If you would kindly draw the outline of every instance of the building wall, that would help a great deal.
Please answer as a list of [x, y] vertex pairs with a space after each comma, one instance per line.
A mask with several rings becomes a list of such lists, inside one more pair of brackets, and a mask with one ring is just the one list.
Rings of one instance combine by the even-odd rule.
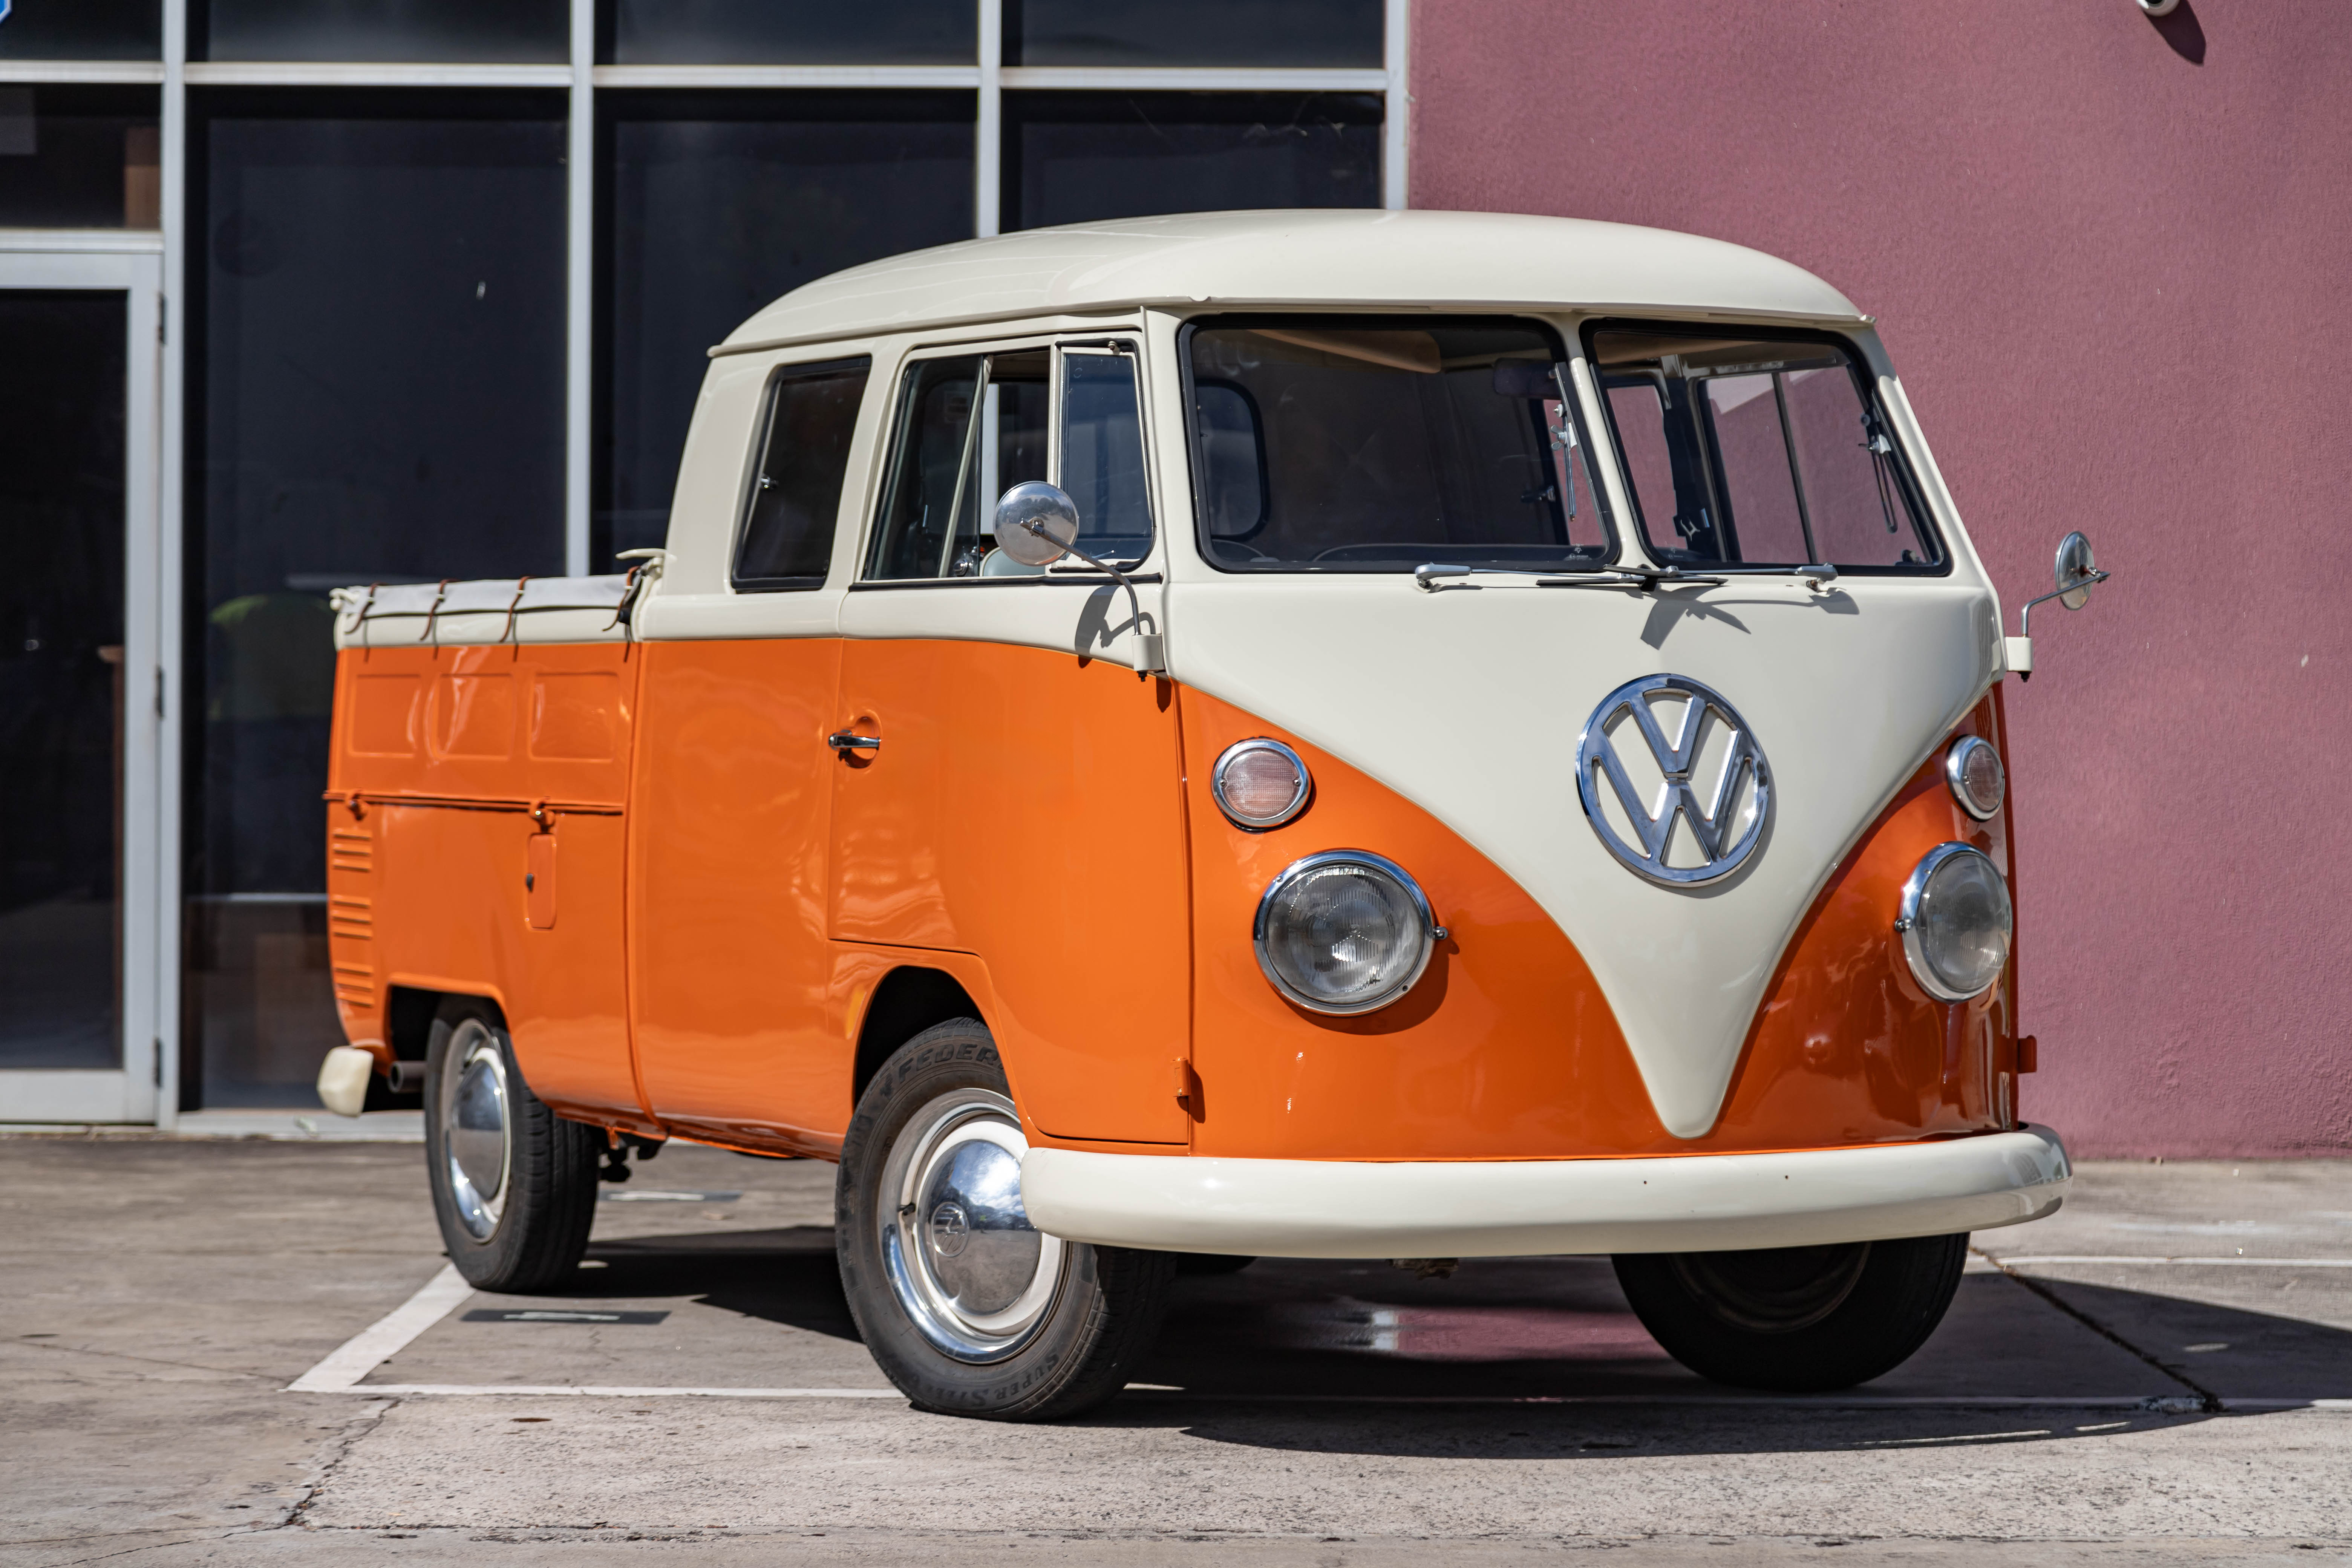
[[2115, 578], [2080, 615], [2037, 611], [2037, 679], [2010, 687], [2023, 1026], [2042, 1042], [2024, 1109], [2086, 1155], [2275, 1155], [2352, 1151], [2352, 924], [2343, 902], [2352, 847], [2352, 426], [2338, 380], [2352, 374], [2352, 314], [2344, 302], [2352, 226], [2352, 35], [2325, 0], [2210, 5], [2152, 23], [2128, 0], [1887, 6], [1846, 0], [1684, 0], [1671, 7], [1567, 0], [1417, 0], [1413, 33], [1412, 205], [1569, 215], [1683, 229], [1755, 246], [1819, 272], [1875, 316], [1979, 549], [2011, 609], [2050, 585], [2052, 547], [2069, 527], [2088, 531]]

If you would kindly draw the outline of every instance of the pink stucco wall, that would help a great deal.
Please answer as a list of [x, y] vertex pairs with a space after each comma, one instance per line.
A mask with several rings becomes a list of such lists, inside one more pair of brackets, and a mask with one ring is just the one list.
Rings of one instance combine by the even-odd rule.
[[2352, 1152], [2352, 30], [2332, 0], [2189, 0], [2160, 27], [2127, 0], [1982, 0], [1897, 5], [1862, 0], [1414, 0], [1412, 205], [1580, 216], [1678, 228], [1752, 245], [1812, 268], [1875, 315], [1973, 535], [2011, 608], [2048, 585], [2052, 546], [2068, 527], [2086, 529], [2116, 577], [2080, 615], [2037, 610], [2037, 678], [2008, 690], [2018, 825], [2022, 1020], [2042, 1043], [2024, 1107], [2085, 1155]]

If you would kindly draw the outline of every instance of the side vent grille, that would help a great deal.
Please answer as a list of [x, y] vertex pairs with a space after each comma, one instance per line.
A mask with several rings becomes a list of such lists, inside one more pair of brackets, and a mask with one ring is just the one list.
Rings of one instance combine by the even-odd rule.
[[336, 894], [329, 899], [328, 922], [331, 936], [362, 941], [372, 940], [373, 928], [371, 901], [367, 898]]
[[363, 830], [334, 829], [330, 834], [329, 857], [331, 871], [344, 871], [365, 875], [372, 873], [373, 846], [371, 835]]
[[332, 968], [335, 994], [338, 1002], [354, 1013], [373, 1013], [376, 1005], [376, 993], [373, 970], [365, 965], [337, 963]]

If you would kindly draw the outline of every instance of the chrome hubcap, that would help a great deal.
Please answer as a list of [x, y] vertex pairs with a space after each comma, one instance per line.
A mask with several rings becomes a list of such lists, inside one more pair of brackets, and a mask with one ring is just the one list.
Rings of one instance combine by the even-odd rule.
[[459, 1026], [449, 1042], [440, 1079], [439, 1109], [446, 1175], [459, 1221], [475, 1240], [488, 1240], [500, 1223], [511, 1164], [510, 1098], [504, 1058], [494, 1035], [481, 1023], [471, 1019]]
[[961, 1361], [986, 1363], [1011, 1355], [1027, 1342], [1044, 1321], [1061, 1279], [1067, 1251], [1065, 1242], [1032, 1228], [1021, 1198], [1020, 1166], [1027, 1146], [1010, 1100], [986, 1089], [955, 1089], [928, 1104], [907, 1124], [886, 1162], [879, 1191], [881, 1251], [891, 1287], [911, 1323], [940, 1351]]

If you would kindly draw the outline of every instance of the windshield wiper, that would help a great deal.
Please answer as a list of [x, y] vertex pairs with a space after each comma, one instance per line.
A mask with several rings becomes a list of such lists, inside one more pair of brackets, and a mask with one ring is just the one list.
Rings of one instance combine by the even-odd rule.
[[1630, 587], [1647, 592], [1668, 586], [1721, 585], [1735, 576], [1780, 576], [1800, 578], [1815, 589], [1835, 580], [1840, 574], [1832, 564], [1822, 563], [1790, 566], [1725, 565], [1690, 573], [1674, 565], [1659, 566], [1643, 563], [1614, 566], [1595, 563], [1589, 565], [1573, 565], [1534, 570], [1425, 563], [1413, 571], [1416, 586], [1431, 592], [1439, 581], [1486, 574], [1534, 579], [1538, 587]]

